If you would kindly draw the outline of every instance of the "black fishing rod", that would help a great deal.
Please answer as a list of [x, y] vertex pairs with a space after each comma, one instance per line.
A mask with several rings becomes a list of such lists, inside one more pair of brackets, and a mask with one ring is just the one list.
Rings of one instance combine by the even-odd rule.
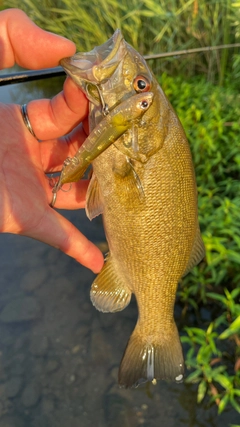
[[50, 78], [54, 77], [63, 76], [66, 74], [62, 67], [60, 66], [58, 67], [50, 68], [46, 69], [34, 70], [28, 70], [20, 72], [13, 73], [7, 74], [0, 74], [0, 86], [25, 82], [33, 81], [37, 80]]
[[[28, 70], [21, 72], [0, 75], [0, 86], [38, 80], [61, 76], [65, 75], [64, 69], [60, 66], [57, 67], [37, 70]], [[205, 52], [210, 52], [215, 50], [235, 48], [240, 46], [240, 42], [235, 44], [230, 44], [224, 45], [203, 47], [203, 48], [188, 49], [177, 51], [149, 55], [143, 56], [147, 60], [172, 57], [174, 56], [177, 57], [183, 55]]]

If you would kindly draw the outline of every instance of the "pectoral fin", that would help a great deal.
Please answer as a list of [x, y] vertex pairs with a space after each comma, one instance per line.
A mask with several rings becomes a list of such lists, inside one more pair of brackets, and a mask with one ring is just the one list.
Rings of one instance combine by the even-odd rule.
[[203, 241], [200, 232], [200, 230], [199, 227], [196, 233], [195, 239], [190, 257], [185, 271], [183, 277], [187, 275], [194, 266], [198, 265], [205, 255], [205, 249]]
[[[134, 166], [132, 160], [126, 156], [124, 156], [119, 152], [115, 157], [115, 162], [113, 167], [113, 171], [116, 182], [120, 183], [116, 185], [122, 185], [122, 196], [121, 200], [125, 203], [132, 204], [136, 199], [138, 204], [139, 201], [144, 201], [144, 192], [142, 184], [139, 176], [136, 171]], [[126, 202], [126, 198], [130, 200]]]
[[101, 271], [93, 283], [91, 288], [90, 297], [93, 304], [99, 311], [106, 312], [115, 312], [123, 310], [129, 303], [131, 298], [131, 292], [129, 288], [123, 282], [116, 272], [111, 257], [109, 257], [106, 263]]
[[94, 173], [93, 172], [89, 185], [86, 196], [86, 205], [85, 209], [87, 217], [91, 220], [97, 216], [103, 213], [103, 204], [99, 185], [96, 177]]

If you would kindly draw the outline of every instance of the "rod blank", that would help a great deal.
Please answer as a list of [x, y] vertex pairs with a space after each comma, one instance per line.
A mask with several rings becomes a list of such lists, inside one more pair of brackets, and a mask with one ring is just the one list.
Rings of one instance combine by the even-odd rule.
[[37, 80], [50, 78], [60, 76], [64, 76], [65, 72], [61, 66], [57, 67], [45, 69], [35, 70], [29, 70], [21, 72], [0, 75], [0, 86], [25, 82], [33, 81]]
[[[61, 66], [52, 68], [37, 70], [29, 70], [21, 72], [16, 73], [4, 74], [0, 75], [0, 86], [19, 83], [32, 81], [65, 75], [65, 72]], [[168, 52], [157, 54], [147, 55], [143, 57], [147, 60], [170, 57], [174, 56], [177, 57], [183, 55], [206, 52], [223, 49], [238, 48], [240, 47], [240, 42], [235, 44], [231, 44], [215, 46], [210, 46], [199, 48], [182, 50], [178, 51]]]

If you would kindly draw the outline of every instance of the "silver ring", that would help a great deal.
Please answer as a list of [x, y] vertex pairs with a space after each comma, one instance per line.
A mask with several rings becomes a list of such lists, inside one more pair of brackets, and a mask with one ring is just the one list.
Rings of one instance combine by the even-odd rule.
[[27, 104], [23, 104], [21, 107], [21, 112], [24, 123], [31, 134], [37, 139], [37, 138], [34, 132], [29, 119], [27, 112]]
[[53, 194], [52, 199], [52, 200], [49, 205], [49, 206], [53, 208], [55, 204], [57, 197], [57, 191], [53, 191], [52, 194]]

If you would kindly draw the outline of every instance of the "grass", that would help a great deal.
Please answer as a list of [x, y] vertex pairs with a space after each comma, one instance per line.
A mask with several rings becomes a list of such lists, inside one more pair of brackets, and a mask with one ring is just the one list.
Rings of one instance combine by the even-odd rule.
[[[240, 218], [239, 214], [240, 210], [240, 95], [236, 95], [235, 89], [230, 87], [226, 89], [213, 85], [202, 78], [195, 78], [188, 82], [181, 78], [175, 78], [162, 74], [161, 83], [183, 124], [189, 140], [194, 160], [199, 196], [199, 218], [206, 251], [206, 257], [199, 267], [195, 267], [191, 273], [183, 279], [177, 295], [183, 306], [183, 318], [189, 313], [195, 313], [196, 322], [186, 329], [181, 341], [188, 347], [186, 363], [191, 372], [186, 381], [198, 383], [198, 403], [209, 395], [209, 402], [217, 403], [219, 415], [230, 405], [240, 414]], [[200, 314], [203, 308], [211, 314], [211, 320], [205, 321]]]
[[[240, 40], [240, 21], [239, 2], [231, 0], [212, 0], [208, 1], [192, 0], [167, 0], [160, 2], [153, 0], [124, 0], [120, 2], [116, 0], [62, 0], [12, 0], [4, 0], [5, 7], [18, 7], [24, 10], [37, 24], [46, 29], [70, 38], [77, 44], [78, 50], [87, 51], [107, 40], [117, 28], [121, 29], [127, 41], [143, 54], [147, 54], [172, 51], [185, 48], [190, 48], [230, 43], [234, 43]], [[237, 69], [240, 73], [239, 50], [225, 50], [192, 55], [178, 60], [162, 60], [151, 64], [155, 72], [168, 70], [168, 74], [176, 75], [182, 72], [183, 68], [187, 69], [187, 75], [191, 76], [197, 73], [206, 74], [209, 80], [218, 80], [222, 85], [227, 72], [231, 73]], [[235, 70], [233, 66], [233, 55], [237, 55], [237, 61], [235, 58]]]

